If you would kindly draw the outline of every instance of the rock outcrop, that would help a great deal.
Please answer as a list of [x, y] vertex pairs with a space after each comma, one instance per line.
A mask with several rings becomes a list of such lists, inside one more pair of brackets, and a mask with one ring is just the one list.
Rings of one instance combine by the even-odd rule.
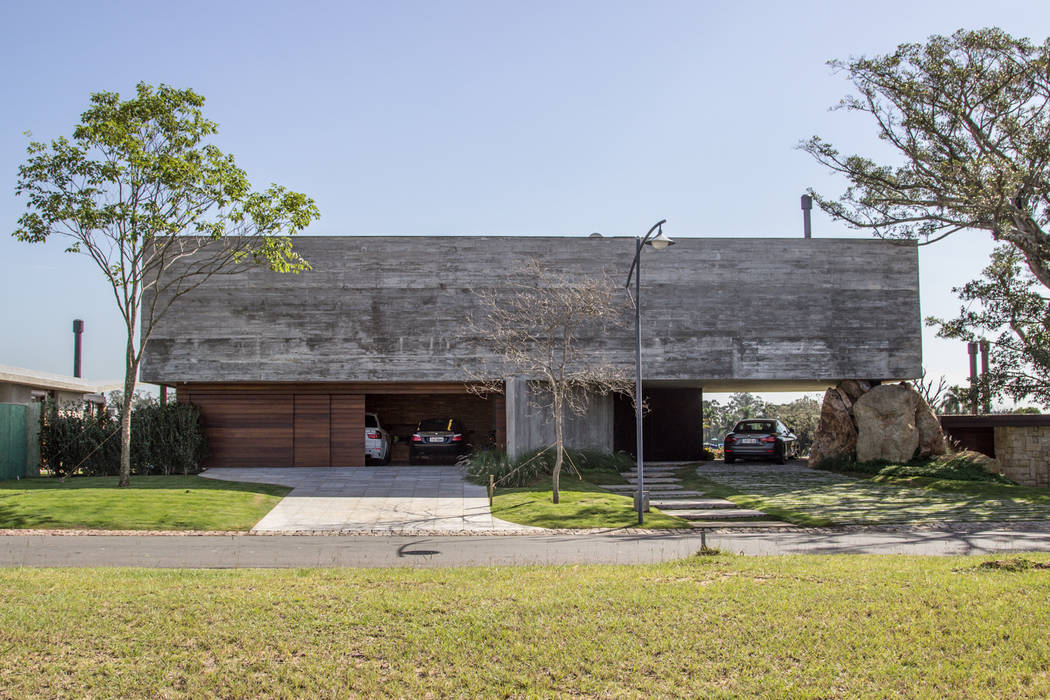
[[823, 462], [832, 461], [837, 462], [853, 460], [858, 435], [851, 414], [852, 402], [846, 393], [837, 388], [830, 388], [825, 393], [822, 405], [817, 433], [809, 454], [808, 465], [815, 468]]
[[899, 463], [911, 460], [915, 454], [919, 444], [919, 432], [916, 426], [916, 414], [920, 400], [919, 395], [908, 384], [878, 385], [859, 398], [853, 407], [853, 414], [857, 429], [856, 458], [857, 462], [883, 461]]
[[913, 387], [907, 383], [872, 386], [869, 382], [861, 380], [845, 380], [825, 393], [817, 433], [810, 451], [809, 466], [816, 467], [823, 462], [870, 461], [907, 462], [916, 456], [927, 457], [944, 455], [949, 449], [938, 418]]

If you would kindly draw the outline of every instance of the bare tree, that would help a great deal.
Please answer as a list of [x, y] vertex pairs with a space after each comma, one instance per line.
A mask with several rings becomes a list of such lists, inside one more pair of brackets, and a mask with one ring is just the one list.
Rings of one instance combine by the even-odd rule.
[[503, 393], [507, 376], [520, 375], [530, 380], [532, 404], [549, 411], [554, 427], [555, 462], [552, 473], [553, 503], [559, 503], [559, 479], [564, 457], [564, 419], [567, 412], [582, 416], [586, 412], [589, 398], [617, 393], [629, 395], [633, 384], [627, 368], [612, 364], [595, 342], [612, 329], [624, 326], [627, 308], [618, 285], [606, 276], [584, 277], [552, 269], [534, 258], [524, 265], [508, 286], [495, 290], [474, 290], [481, 312], [471, 321], [477, 336], [493, 351], [494, 365], [471, 367], [472, 391], [480, 394]]
[[945, 393], [949, 390], [949, 386], [945, 377], [941, 376], [935, 385], [933, 377], [928, 377], [924, 367], [920, 378], [912, 382], [915, 389], [930, 407], [935, 410], [939, 409], [941, 403], [945, 397]]

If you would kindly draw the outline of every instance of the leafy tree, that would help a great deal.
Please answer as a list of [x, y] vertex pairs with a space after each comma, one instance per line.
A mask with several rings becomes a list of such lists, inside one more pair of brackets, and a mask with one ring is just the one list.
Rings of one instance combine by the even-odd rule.
[[957, 318], [947, 321], [931, 317], [926, 323], [939, 326], [938, 336], [970, 341], [989, 336], [989, 362], [988, 388], [992, 395], [1009, 397], [1015, 400], [1031, 398], [1045, 407], [1050, 407], [1050, 298], [1026, 265], [1024, 255], [1014, 247], [1000, 245], [992, 253], [991, 263], [983, 270], [981, 278], [954, 290], [966, 304]]
[[811, 397], [805, 396], [786, 404], [767, 404], [768, 416], [782, 421], [798, 438], [797, 447], [800, 453], [808, 451], [814, 440], [819, 424], [821, 406], [820, 402]]
[[620, 393], [629, 396], [634, 384], [625, 370], [614, 365], [585, 339], [601, 337], [607, 330], [623, 325], [626, 307], [616, 301], [620, 288], [605, 277], [590, 278], [577, 276], [553, 270], [538, 260], [531, 260], [501, 291], [479, 290], [475, 292], [480, 310], [479, 318], [471, 319], [477, 336], [491, 348], [498, 362], [493, 366], [474, 365], [467, 370], [476, 381], [471, 386], [472, 391], [482, 394], [503, 392], [507, 375], [518, 375], [530, 380], [532, 403], [550, 412], [555, 434], [552, 479], [553, 503], [559, 503], [559, 480], [564, 458], [564, 418], [567, 411], [580, 415], [587, 411], [589, 397]]
[[214, 275], [237, 273], [250, 264], [263, 264], [278, 272], [299, 272], [309, 266], [293, 249], [289, 235], [301, 230], [320, 214], [309, 197], [273, 184], [264, 191], [253, 191], [244, 171], [206, 139], [217, 132], [217, 125], [203, 117], [204, 98], [189, 90], [139, 83], [134, 98], [122, 101], [117, 92], [94, 93], [70, 140], [62, 136], [48, 144], [31, 142], [27, 160], [20, 166], [16, 194], [27, 196], [27, 210], [13, 235], [20, 240], [37, 244], [55, 235], [68, 240], [67, 251], [87, 254], [103, 272], [112, 289], [126, 328], [125, 377], [121, 415], [120, 485], [126, 486], [130, 480], [131, 410], [142, 352], [154, 328], [173, 301]]
[[858, 93], [842, 99], [839, 108], [871, 115], [879, 137], [899, 155], [898, 165], [884, 165], [859, 155], [845, 156], [817, 136], [799, 146], [833, 171], [845, 175], [851, 184], [838, 200], [811, 193], [826, 213], [855, 227], [873, 230], [879, 236], [933, 242], [962, 229], [981, 229], [1014, 248], [1043, 287], [1050, 287], [1050, 239], [1046, 229], [1050, 215], [1050, 39], [1036, 46], [1027, 39], [1015, 39], [999, 29], [991, 28], [930, 37], [925, 44], [902, 44], [890, 55], [829, 62], [835, 69], [847, 73]]

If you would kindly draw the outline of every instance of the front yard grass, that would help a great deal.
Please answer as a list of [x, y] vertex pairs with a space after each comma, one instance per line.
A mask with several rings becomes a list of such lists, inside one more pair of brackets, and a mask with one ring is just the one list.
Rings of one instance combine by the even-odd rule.
[[[552, 483], [548, 477], [526, 487], [516, 488], [497, 488], [491, 511], [494, 517], [517, 524], [548, 528], [620, 528], [637, 527], [637, 515], [632, 497], [612, 493], [599, 488], [596, 484], [627, 483], [617, 472], [580, 470], [581, 478], [566, 468], [560, 478], [560, 504], [552, 504]], [[645, 528], [659, 529], [670, 528], [690, 528], [689, 523], [683, 519], [667, 515], [653, 508], [645, 517]]]
[[0, 528], [139, 530], [248, 530], [276, 505], [291, 489], [274, 485], [222, 481], [194, 476], [132, 476], [130, 487], [117, 488], [117, 477], [72, 477], [63, 481], [56, 478], [35, 478], [0, 482]]
[[1037, 698], [1050, 696], [1050, 576], [1046, 570], [1050, 555], [993, 558], [871, 556], [699, 557], [663, 565], [371, 570], [232, 570], [0, 569], [0, 647], [0, 685], [10, 697], [576, 697]]

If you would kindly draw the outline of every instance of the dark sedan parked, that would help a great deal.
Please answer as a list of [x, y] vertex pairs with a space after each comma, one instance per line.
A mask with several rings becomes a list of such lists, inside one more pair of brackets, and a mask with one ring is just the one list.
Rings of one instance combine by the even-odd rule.
[[783, 423], [774, 419], [759, 418], [740, 421], [724, 439], [724, 463], [731, 464], [737, 459], [771, 459], [782, 465], [795, 456], [797, 439]]
[[420, 421], [415, 432], [411, 436], [409, 444], [409, 460], [410, 464], [439, 459], [443, 461], [455, 461], [472, 450], [461, 422], [453, 418], [429, 418]]

